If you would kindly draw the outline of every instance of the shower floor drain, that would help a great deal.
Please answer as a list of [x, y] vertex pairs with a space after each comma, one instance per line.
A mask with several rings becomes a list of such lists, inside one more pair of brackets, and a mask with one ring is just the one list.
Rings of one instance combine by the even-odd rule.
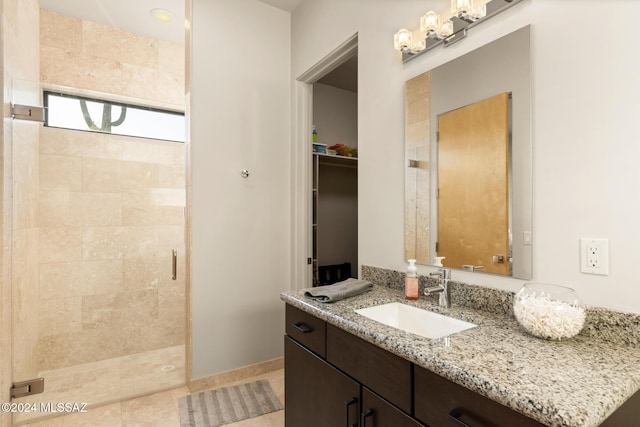
[[175, 366], [171, 365], [166, 365], [161, 368], [161, 371], [165, 372], [169, 372], [175, 370]]

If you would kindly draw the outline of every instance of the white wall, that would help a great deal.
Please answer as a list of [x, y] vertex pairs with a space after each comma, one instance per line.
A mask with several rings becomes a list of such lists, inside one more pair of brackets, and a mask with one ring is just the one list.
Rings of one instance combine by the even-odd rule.
[[318, 138], [317, 142], [325, 144], [329, 146], [336, 144], [343, 144], [352, 147], [357, 147], [357, 93], [318, 83], [313, 84], [313, 122], [318, 133]]
[[[289, 138], [290, 126], [290, 14], [253, 0], [193, 0], [191, 97], [192, 197], [192, 301], [193, 379], [279, 357], [283, 352], [284, 308], [278, 296], [281, 291], [289, 288], [290, 254], [289, 216], [290, 208]], [[244, 180], [239, 173], [244, 169], [250, 170], [250, 177]]]
[[[356, 32], [358, 36], [359, 80], [359, 263], [404, 271], [403, 176], [403, 89], [404, 81], [528, 24], [532, 25], [532, 35], [533, 214], [533, 280], [574, 286], [589, 304], [640, 313], [640, 294], [635, 267], [640, 259], [639, 183], [640, 129], [636, 123], [640, 96], [640, 63], [637, 59], [637, 38], [634, 34], [635, 17], [640, 13], [640, 2], [616, 0], [606, 2], [527, 0], [472, 30], [466, 40], [448, 48], [430, 52], [404, 65], [392, 47], [392, 35], [401, 27], [416, 28], [419, 17], [430, 7], [426, 0], [349, 0], [305, 0], [292, 15], [292, 77], [296, 78]], [[610, 276], [583, 275], [579, 271], [579, 237], [610, 238]], [[455, 271], [454, 279], [512, 290], [518, 289], [523, 281]], [[434, 10], [445, 11], [448, 1], [433, 0]], [[594, 34], [592, 22], [604, 22], [604, 27]]]

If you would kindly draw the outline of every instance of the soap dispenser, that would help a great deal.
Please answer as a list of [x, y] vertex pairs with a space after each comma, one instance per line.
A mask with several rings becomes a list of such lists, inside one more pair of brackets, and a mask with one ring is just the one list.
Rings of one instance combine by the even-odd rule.
[[417, 300], [419, 297], [419, 278], [418, 280], [416, 261], [415, 259], [408, 259], [409, 265], [408, 267], [405, 280], [405, 296], [407, 300]]

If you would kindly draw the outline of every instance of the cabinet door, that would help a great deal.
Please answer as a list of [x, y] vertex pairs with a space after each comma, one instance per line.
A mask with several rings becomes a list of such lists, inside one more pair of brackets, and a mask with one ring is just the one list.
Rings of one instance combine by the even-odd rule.
[[361, 423], [361, 427], [424, 427], [424, 425], [411, 418], [406, 414], [390, 404], [365, 387], [363, 387], [362, 394], [363, 401], [362, 406]]
[[285, 342], [285, 427], [358, 427], [360, 395], [360, 388], [359, 384], [347, 377], [315, 355], [287, 336]]

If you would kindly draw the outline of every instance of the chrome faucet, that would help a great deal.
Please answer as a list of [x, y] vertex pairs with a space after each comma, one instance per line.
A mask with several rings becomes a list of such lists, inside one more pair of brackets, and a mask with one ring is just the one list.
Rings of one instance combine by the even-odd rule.
[[439, 306], [449, 308], [451, 307], [451, 293], [450, 289], [449, 282], [451, 275], [451, 269], [437, 269], [439, 270], [428, 275], [438, 277], [438, 283], [436, 286], [426, 287], [425, 290], [425, 295], [430, 295], [435, 293], [439, 293]]

